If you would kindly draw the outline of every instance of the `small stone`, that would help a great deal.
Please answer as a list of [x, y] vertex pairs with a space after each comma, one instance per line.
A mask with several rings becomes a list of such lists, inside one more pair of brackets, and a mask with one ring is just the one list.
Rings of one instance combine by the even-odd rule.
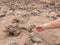
[[60, 45], [60, 43], [58, 42], [56, 42], [55, 45]]
[[39, 43], [35, 43], [32, 45], [37, 45]]
[[50, 17], [54, 19], [53, 20], [57, 19], [58, 18], [54, 16]]
[[17, 43], [10, 43], [10, 45], [17, 45]]
[[42, 43], [41, 42], [42, 40], [38, 37], [36, 36], [34, 32], [32, 32], [31, 34], [30, 32], [30, 37], [32, 42]]
[[60, 17], [60, 15], [57, 15], [57, 17]]
[[58, 44], [55, 45], [60, 45], [60, 43]]
[[19, 27], [18, 26], [14, 26], [10, 25], [7, 27], [6, 28], [5, 32], [6, 32], [8, 36], [18, 36], [21, 32]]
[[12, 23], [19, 23], [19, 20], [17, 19], [13, 19]]
[[4, 15], [6, 14], [0, 16], [1, 18], [6, 16]]
[[34, 25], [30, 25], [29, 28], [30, 32], [34, 32], [33, 31], [32, 29], [33, 29], [37, 26]]
[[0, 12], [0, 17], [4, 17], [5, 15], [5, 13], [1, 11]]
[[14, 15], [14, 14], [13, 10], [9, 10], [6, 14], [7, 15]]
[[37, 13], [35, 12], [31, 12], [32, 17], [33, 16], [37, 16]]

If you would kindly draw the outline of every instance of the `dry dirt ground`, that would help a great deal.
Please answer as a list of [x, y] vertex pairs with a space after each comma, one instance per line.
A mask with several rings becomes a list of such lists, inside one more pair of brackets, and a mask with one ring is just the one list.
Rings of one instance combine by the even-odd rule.
[[[35, 26], [43, 24], [54, 20], [60, 17], [60, 4], [58, 3], [46, 3], [40, 2], [38, 1], [37, 3], [37, 0], [32, 1], [34, 0], [30, 1], [32, 0], [0, 0], [0, 45], [60, 45], [60, 29], [48, 29], [44, 31], [38, 33], [34, 30], [37, 30], [34, 28]], [[35, 33], [32, 33], [33, 32]]]

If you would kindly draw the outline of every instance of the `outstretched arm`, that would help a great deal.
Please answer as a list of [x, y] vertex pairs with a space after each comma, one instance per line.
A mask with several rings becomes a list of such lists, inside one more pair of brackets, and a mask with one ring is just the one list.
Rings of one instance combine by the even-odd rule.
[[[36, 29], [41, 31], [45, 29], [49, 29], [60, 28], [60, 18], [57, 19], [48, 23], [46, 23], [40, 26], [37, 26]], [[40, 28], [39, 29], [39, 27], [40, 27]]]

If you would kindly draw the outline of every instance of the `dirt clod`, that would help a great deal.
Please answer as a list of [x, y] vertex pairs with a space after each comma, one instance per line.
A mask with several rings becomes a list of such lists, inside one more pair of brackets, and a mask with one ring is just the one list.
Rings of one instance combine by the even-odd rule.
[[17, 19], [13, 19], [13, 22], [11, 23], [19, 23], [19, 20]]
[[20, 28], [17, 26], [8, 25], [10, 26], [6, 27], [6, 31], [4, 32], [6, 32], [8, 36], [18, 36], [20, 33]]

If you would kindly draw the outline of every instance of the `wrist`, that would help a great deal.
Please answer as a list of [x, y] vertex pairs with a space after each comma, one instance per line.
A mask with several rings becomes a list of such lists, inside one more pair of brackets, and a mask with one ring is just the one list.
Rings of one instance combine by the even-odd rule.
[[42, 25], [41, 25], [36, 28], [38, 32], [40, 32], [48, 28], [47, 27], [48, 24], [44, 24]]
[[43, 29], [47, 29], [48, 25], [49, 24], [43, 24], [42, 27]]

